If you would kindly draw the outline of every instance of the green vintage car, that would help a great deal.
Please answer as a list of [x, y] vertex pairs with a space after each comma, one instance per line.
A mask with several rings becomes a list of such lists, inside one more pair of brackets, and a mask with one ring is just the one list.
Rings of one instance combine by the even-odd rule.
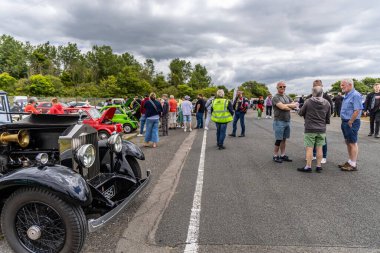
[[117, 123], [119, 123], [123, 125], [123, 131], [126, 133], [130, 133], [134, 131], [138, 128], [138, 122], [133, 116], [130, 111], [121, 105], [111, 105], [105, 106], [99, 110], [102, 112], [107, 109], [113, 107], [117, 108], [116, 109], [114, 116], [111, 121]]

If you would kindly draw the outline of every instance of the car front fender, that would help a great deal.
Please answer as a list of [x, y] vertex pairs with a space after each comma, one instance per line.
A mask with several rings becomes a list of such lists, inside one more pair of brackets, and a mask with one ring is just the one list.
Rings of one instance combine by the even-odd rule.
[[144, 154], [140, 148], [140, 147], [133, 143], [129, 141], [125, 140], [122, 141], [123, 149], [122, 147], [123, 153], [123, 154], [135, 157], [140, 160], [145, 160], [145, 158]]
[[77, 205], [86, 206], [92, 202], [92, 198], [91, 191], [84, 178], [79, 174], [67, 167], [59, 165], [52, 166], [44, 166], [23, 168], [7, 174], [0, 178], [0, 196], [5, 196], [1, 193], [9, 191], [9, 189], [15, 190], [21, 187], [28, 187], [32, 186], [45, 188], [52, 191], [65, 200]]

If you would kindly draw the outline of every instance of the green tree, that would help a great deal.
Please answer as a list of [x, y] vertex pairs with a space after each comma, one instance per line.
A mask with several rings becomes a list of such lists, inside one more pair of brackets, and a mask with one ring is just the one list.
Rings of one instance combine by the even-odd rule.
[[245, 82], [240, 86], [247, 90], [253, 95], [251, 96], [257, 97], [261, 96], [265, 97], [270, 93], [267, 86], [265, 84], [257, 82], [258, 81], [249, 81]]
[[133, 65], [134, 66], [126, 66], [123, 70], [118, 76], [118, 83], [121, 89], [121, 93], [124, 94], [135, 95], [139, 95], [151, 92], [152, 88], [152, 86], [145, 80], [140, 78], [140, 74], [139, 69], [137, 66]]
[[35, 75], [31, 76], [28, 84], [26, 88], [27, 88], [28, 94], [34, 96], [51, 96], [55, 95], [56, 89], [55, 91], [54, 85], [49, 77], [41, 76], [43, 75], [37, 74], [39, 75]]
[[191, 63], [184, 60], [180, 60], [178, 57], [170, 62], [169, 67], [170, 71], [169, 76], [169, 83], [174, 86], [176, 87], [179, 85], [186, 84], [189, 79], [191, 75], [191, 69], [192, 71]]
[[164, 76], [163, 73], [159, 73], [157, 74], [156, 74], [153, 80], [153, 85], [156, 89], [161, 90], [169, 87], [169, 83], [166, 81]]
[[209, 87], [211, 83], [211, 78], [208, 74], [206, 67], [203, 66], [199, 64], [196, 64], [191, 74], [190, 80], [188, 83], [189, 86], [195, 89], [200, 89]]
[[122, 93], [121, 89], [118, 84], [117, 79], [115, 76], [108, 76], [107, 79], [101, 80], [100, 84], [98, 86], [98, 96], [105, 98], [110, 97], [119, 97], [121, 93], [125, 94], [127, 93], [127, 89], [126, 87]]
[[194, 94], [194, 90], [192, 88], [185, 84], [181, 84], [183, 85], [178, 85], [177, 90], [178, 88], [178, 97], [182, 98], [183, 97], [187, 95], [188, 95], [192, 98], [194, 98], [196, 94]]
[[15, 86], [17, 82], [17, 80], [6, 72], [0, 74], [0, 90], [6, 91], [9, 95], [13, 95], [15, 91]]
[[92, 78], [97, 84], [101, 80], [111, 75], [117, 75], [118, 71], [118, 67], [117, 56], [113, 52], [111, 46], [99, 46], [95, 45], [90, 52], [86, 53], [86, 59], [89, 66], [92, 72]]
[[0, 73], [5, 72], [9, 73], [12, 76], [17, 79], [27, 77], [28, 70], [27, 61], [28, 52], [26, 46], [22, 42], [16, 41], [13, 37], [6, 35], [2, 35], [0, 38]]

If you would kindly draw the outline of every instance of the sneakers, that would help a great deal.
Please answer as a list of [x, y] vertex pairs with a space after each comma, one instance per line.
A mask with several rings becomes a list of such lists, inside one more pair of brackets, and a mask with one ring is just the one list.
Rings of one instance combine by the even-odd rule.
[[347, 162], [346, 162], [342, 164], [337, 165], [339, 166], [337, 167], [342, 168], [348, 166], [349, 166], [351, 165]]
[[279, 158], [283, 161], [290, 162], [292, 162], [292, 159], [291, 159], [286, 155], [282, 156]]
[[377, 134], [373, 137], [378, 138], [380, 138], [380, 135], [378, 134]]
[[273, 161], [278, 163], [282, 163], [282, 158], [281, 160], [280, 156], [273, 156]]
[[324, 164], [328, 161], [327, 160], [326, 158], [322, 158], [321, 163]]
[[371, 136], [375, 133], [371, 132], [367, 135], [370, 136]]
[[190, 128], [189, 131], [192, 132], [192, 128]]
[[221, 150], [225, 149], [225, 146], [221, 145], [218, 145], [218, 149]]
[[184, 132], [188, 131], [186, 130], [188, 129], [184, 128]]
[[313, 172], [312, 171], [312, 169], [308, 167], [308, 168], [303, 167], [301, 168], [297, 168], [297, 171], [309, 173]]
[[341, 168], [342, 171], [357, 171], [357, 166], [353, 167], [355, 166], [351, 166], [348, 162], [347, 165], [342, 167]]
[[205, 127], [205, 130], [209, 130], [209, 128], [207, 127]]
[[322, 169], [323, 171], [322, 167], [316, 167], [315, 170], [317, 173], [321, 173]]
[[316, 159], [315, 155], [312, 159], [312, 160], [316, 160]]
[[245, 137], [245, 134], [242, 134], [237, 137]]
[[137, 137], [141, 137], [145, 135], [139, 133], [137, 136]]
[[234, 137], [236, 137], [236, 134], [229, 134], [229, 136]]

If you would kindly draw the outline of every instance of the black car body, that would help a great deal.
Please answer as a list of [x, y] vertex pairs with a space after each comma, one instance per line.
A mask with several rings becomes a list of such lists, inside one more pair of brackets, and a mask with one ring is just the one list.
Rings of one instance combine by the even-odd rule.
[[107, 140], [98, 140], [96, 130], [90, 126], [81, 124], [78, 116], [68, 115], [42, 115], [30, 116], [17, 122], [0, 125], [0, 193], [1, 227], [6, 239], [15, 252], [79, 252], [83, 245], [87, 232], [92, 232], [107, 224], [107, 222], [124, 209], [131, 201], [147, 184], [149, 180], [150, 172], [141, 169], [136, 159], [145, 159], [141, 149], [131, 142], [123, 140], [119, 135], [113, 135]]

